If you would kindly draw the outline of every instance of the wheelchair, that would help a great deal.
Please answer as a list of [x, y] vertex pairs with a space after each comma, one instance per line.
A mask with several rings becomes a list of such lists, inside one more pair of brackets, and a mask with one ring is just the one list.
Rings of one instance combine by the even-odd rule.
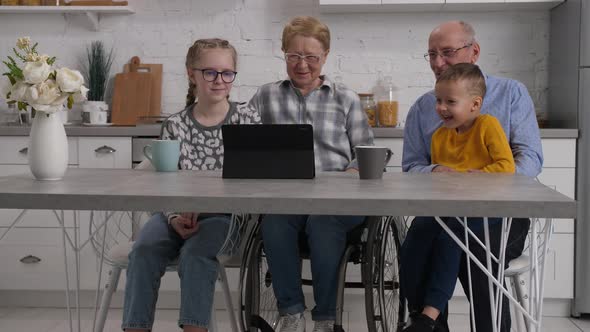
[[[401, 217], [385, 216], [387, 217], [368, 217], [362, 225], [349, 232], [346, 248], [340, 264], [334, 332], [343, 332], [342, 319], [344, 288], [364, 289], [367, 326], [369, 332], [395, 332], [402, 329], [406, 316], [406, 310], [400, 297], [399, 270], [401, 240], [405, 235], [405, 220]], [[274, 331], [278, 326], [280, 319], [272, 286], [272, 278], [269, 269], [260, 232], [260, 219], [246, 238], [240, 271], [239, 300], [241, 319], [244, 331], [257, 332]], [[348, 262], [361, 265], [361, 281], [345, 281]], [[312, 285], [311, 280], [302, 279], [302, 285]], [[303, 248], [302, 259], [308, 258]], [[305, 242], [300, 240], [300, 250]]]

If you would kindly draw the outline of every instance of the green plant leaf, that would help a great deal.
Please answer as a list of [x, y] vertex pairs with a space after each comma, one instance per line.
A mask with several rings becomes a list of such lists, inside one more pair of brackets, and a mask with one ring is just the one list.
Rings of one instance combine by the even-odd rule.
[[[14, 48], [13, 47], [13, 51], [16, 56], [24, 62], [26, 61], [26, 60], [25, 56], [21, 54]], [[16, 64], [13, 59], [9, 56], [7, 57], [11, 58], [12, 62]]]
[[[14, 101], [13, 99], [12, 101], [8, 101], [7, 103], [8, 105], [12, 105], [18, 102]], [[8, 96], [7, 97], [8, 99]]]
[[8, 57], [11, 62], [9, 63], [5, 61], [2, 62], [7, 66], [10, 71], [10, 74], [15, 78], [20, 79], [24, 79], [24, 76], [22, 71], [18, 66], [12, 57], [8, 56]]
[[74, 101], [73, 94], [71, 94], [68, 96], [67, 103], [67, 108], [70, 109], [72, 108]]
[[26, 110], [27, 104], [24, 102], [19, 102], [21, 101], [17, 102], [17, 106], [18, 110]]
[[48, 77], [49, 79], [56, 80], [56, 71], [54, 71], [50, 73]]
[[47, 60], [47, 64], [52, 65], [54, 64], [57, 58], [56, 57], [52, 57]]
[[114, 59], [113, 49], [112, 48], [107, 52], [102, 41], [93, 41], [86, 49], [86, 57], [82, 64], [82, 72], [89, 89], [88, 96], [88, 100], [93, 101], [103, 101], [106, 91], [112, 63]]
[[16, 84], [16, 79], [9, 73], [4, 73], [1, 75], [6, 76], [7, 76], [12, 85]]

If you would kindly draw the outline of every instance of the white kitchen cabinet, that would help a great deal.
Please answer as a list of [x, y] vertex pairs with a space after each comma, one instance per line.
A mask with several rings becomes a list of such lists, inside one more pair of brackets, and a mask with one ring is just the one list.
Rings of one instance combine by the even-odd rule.
[[383, 0], [379, 1], [375, 0], [319, 0], [320, 11], [324, 13], [365, 12], [421, 12], [426, 11], [437, 12], [442, 11], [453, 12], [476, 11], [503, 11], [526, 10], [548, 10], [562, 3], [565, 0]]
[[[5, 136], [0, 138], [0, 165], [28, 165], [27, 155], [29, 138], [25, 136]], [[78, 147], [77, 138], [68, 137], [68, 156], [69, 158], [68, 165], [74, 165], [78, 164]]]
[[[65, 276], [61, 229], [53, 212], [48, 210], [28, 210], [19, 224], [0, 243], [0, 260], [3, 265], [0, 283], [0, 289], [53, 290], [60, 290], [65, 288]], [[69, 167], [102, 168], [131, 168], [131, 137], [68, 137], [69, 159]], [[0, 136], [0, 176], [24, 174], [31, 177], [27, 162], [26, 151], [28, 136]], [[98, 259], [89, 244], [81, 251], [80, 280], [82, 289], [94, 290], [96, 286], [98, 267]], [[80, 244], [88, 238], [88, 212], [80, 212], [64, 211], [65, 223], [71, 238], [74, 239], [74, 212], [79, 217]], [[0, 210], [0, 235], [4, 232], [22, 210]], [[68, 259], [70, 271], [70, 280], [73, 280], [74, 255], [68, 246]], [[19, 261], [28, 255], [41, 259], [37, 262], [26, 263]]]
[[581, 18], [581, 29], [580, 52], [580, 66], [585, 67], [590, 66], [590, 7], [590, 3], [587, 1], [581, 1], [581, 7], [582, 11]]
[[543, 168], [552, 168], [556, 167], [561, 168], [575, 168], [576, 160], [576, 139], [542, 139], [542, 146], [544, 158]]
[[393, 154], [387, 166], [390, 167], [401, 167], [402, 163], [403, 145], [403, 138], [375, 138], [373, 143], [377, 146], [382, 146], [390, 148]]
[[435, 12], [442, 11], [444, 6], [445, 2], [444, 0], [382, 0], [382, 5], [380, 9], [381, 11], [396, 12], [419, 12], [428, 11]]
[[375, 4], [379, 5], [381, 4], [381, 0], [320, 0], [320, 5], [375, 5]]
[[132, 137], [79, 137], [79, 155], [81, 168], [131, 168], [132, 164]]
[[573, 281], [574, 261], [574, 234], [553, 234], [551, 241], [546, 263], [545, 268], [545, 291], [544, 298], [569, 299], [573, 298], [574, 285]]

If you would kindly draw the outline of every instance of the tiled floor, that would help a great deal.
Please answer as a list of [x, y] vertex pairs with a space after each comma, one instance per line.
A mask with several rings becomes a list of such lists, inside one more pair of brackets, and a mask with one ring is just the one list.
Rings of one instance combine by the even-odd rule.
[[[67, 315], [64, 309], [31, 308], [0, 308], [0, 332], [23, 332], [27, 331], [50, 332], [64, 332], [69, 331], [69, 327], [65, 320]], [[546, 317], [543, 322], [543, 331], [553, 332], [590, 332], [590, 318], [578, 319]], [[156, 314], [156, 322], [153, 331], [180, 331], [176, 326], [177, 310], [159, 310]], [[362, 332], [366, 331], [363, 312], [347, 312], [344, 316], [345, 320], [344, 329], [349, 332]], [[105, 332], [116, 332], [120, 331], [121, 310], [114, 309], [109, 312], [109, 316], [105, 326]], [[453, 332], [469, 331], [467, 315], [450, 315], [450, 322]], [[218, 332], [230, 331], [229, 323], [225, 312], [220, 310], [216, 312]], [[83, 310], [81, 314], [81, 323], [82, 331], [87, 332], [91, 331], [93, 312], [89, 310]], [[307, 316], [307, 331], [312, 331], [312, 322]], [[75, 330], [77, 325], [73, 325]]]

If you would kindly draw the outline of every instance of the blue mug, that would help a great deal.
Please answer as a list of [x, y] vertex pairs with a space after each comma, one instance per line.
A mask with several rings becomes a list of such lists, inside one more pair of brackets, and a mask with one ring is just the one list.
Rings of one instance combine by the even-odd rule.
[[180, 154], [180, 141], [176, 140], [154, 140], [151, 144], [144, 147], [143, 152], [146, 158], [150, 160], [151, 163], [158, 172], [172, 172], [178, 170], [178, 166]]

